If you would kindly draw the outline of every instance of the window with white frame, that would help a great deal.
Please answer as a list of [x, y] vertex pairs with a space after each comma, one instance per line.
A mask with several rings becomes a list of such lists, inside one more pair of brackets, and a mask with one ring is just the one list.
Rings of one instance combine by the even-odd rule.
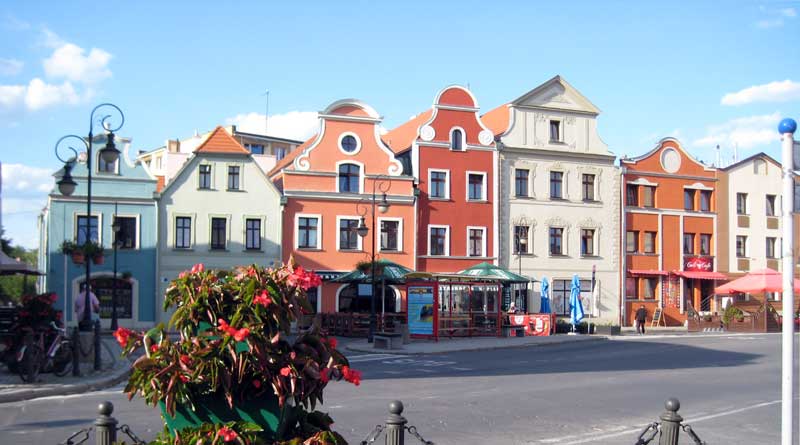
[[137, 218], [130, 216], [115, 216], [116, 220], [119, 225], [119, 230], [115, 236], [115, 241], [119, 249], [135, 249], [137, 246]]
[[449, 255], [449, 226], [429, 226], [429, 255], [436, 256]]
[[97, 171], [100, 173], [116, 173], [118, 165], [119, 159], [118, 157], [114, 162], [106, 162], [101, 155], [98, 154], [97, 161]]
[[297, 246], [300, 249], [316, 249], [320, 248], [320, 239], [319, 235], [320, 225], [320, 218], [317, 216], [298, 215], [297, 220], [296, 232]]
[[192, 232], [192, 221], [191, 217], [183, 216], [179, 216], [175, 218], [175, 240], [174, 247], [177, 249], [186, 249], [191, 248]]
[[595, 229], [581, 229], [581, 256], [595, 256]]
[[525, 254], [530, 252], [529, 246], [531, 245], [530, 234], [530, 227], [525, 225], [518, 225], [514, 226], [513, 241], [514, 254]]
[[550, 142], [558, 142], [562, 141], [561, 136], [561, 122], [557, 120], [549, 120], [550, 138]]
[[356, 230], [359, 225], [359, 218], [343, 217], [338, 217], [338, 246], [339, 250], [360, 250], [361, 246], [361, 237], [358, 235]]
[[529, 197], [529, 169], [515, 169], [515, 197]]
[[339, 164], [338, 171], [338, 178], [339, 192], [359, 193], [360, 189], [359, 185], [360, 183], [360, 166], [348, 163]]
[[246, 232], [245, 241], [245, 246], [247, 250], [261, 250], [261, 220], [258, 218], [245, 218], [245, 228]]
[[736, 256], [741, 258], [747, 257], [747, 236], [736, 236]]
[[96, 243], [99, 243], [98, 220], [98, 216], [93, 215], [89, 218], [84, 215], [77, 215], [75, 239], [78, 245], [83, 245], [87, 240], [87, 234], [89, 234], [88, 239]]
[[211, 189], [211, 183], [212, 185], [211, 177], [212, 169], [211, 165], [207, 164], [203, 164], [199, 166], [199, 182], [198, 187], [201, 189]]
[[563, 235], [564, 229], [559, 227], [550, 227], [549, 230], [549, 251], [551, 256], [558, 256], [563, 255]]
[[211, 239], [210, 248], [213, 250], [222, 250], [226, 249], [227, 241], [227, 219], [222, 217], [211, 217]]
[[557, 171], [550, 171], [550, 199], [563, 199], [563, 172]]
[[228, 177], [227, 186], [228, 190], [240, 190], [240, 166], [232, 165], [228, 165]]
[[769, 258], [776, 258], [776, 238], [774, 237], [766, 237], [766, 257]]
[[429, 197], [436, 199], [449, 199], [449, 171], [443, 170], [431, 170], [429, 172]]
[[458, 129], [454, 129], [451, 131], [450, 146], [451, 150], [458, 151], [463, 150], [463, 145], [464, 139], [462, 130]]
[[583, 201], [596, 201], [595, 196], [595, 179], [596, 179], [594, 174], [582, 174], [582, 191]]
[[486, 174], [477, 172], [467, 172], [467, 199], [471, 201], [482, 201], [487, 199], [486, 194]]
[[380, 251], [400, 251], [402, 248], [402, 227], [400, 219], [395, 219], [379, 218], [380, 230]]
[[468, 243], [467, 256], [471, 256], [480, 257], [485, 256], [486, 250], [486, 240], [485, 235], [486, 231], [486, 227], [467, 227], [467, 233]]

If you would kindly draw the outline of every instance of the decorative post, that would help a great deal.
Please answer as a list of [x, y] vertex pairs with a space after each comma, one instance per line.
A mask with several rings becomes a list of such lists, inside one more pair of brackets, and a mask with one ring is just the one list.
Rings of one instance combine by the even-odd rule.
[[385, 445], [404, 445], [404, 434], [407, 421], [402, 415], [404, 407], [401, 401], [396, 400], [389, 403], [389, 410], [390, 414], [386, 420], [385, 439]]
[[96, 320], [94, 323], [94, 370], [97, 371], [101, 369], [101, 365], [100, 334], [100, 320]]
[[665, 403], [666, 411], [660, 416], [661, 424], [661, 434], [659, 440], [659, 445], [678, 445], [679, 435], [681, 428], [681, 423], [683, 419], [677, 412], [680, 407], [680, 401], [676, 398], [669, 398]]
[[106, 401], [99, 404], [98, 409], [98, 413], [99, 415], [94, 424], [96, 433], [96, 445], [112, 445], [116, 442], [117, 420], [111, 416], [114, 408], [112, 402]]

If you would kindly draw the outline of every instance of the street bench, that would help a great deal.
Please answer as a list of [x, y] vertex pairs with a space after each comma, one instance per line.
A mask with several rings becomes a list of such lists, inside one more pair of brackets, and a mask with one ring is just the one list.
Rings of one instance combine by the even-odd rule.
[[398, 349], [401, 347], [402, 339], [402, 333], [386, 332], [378, 332], [373, 335], [373, 342], [374, 348], [383, 349]]

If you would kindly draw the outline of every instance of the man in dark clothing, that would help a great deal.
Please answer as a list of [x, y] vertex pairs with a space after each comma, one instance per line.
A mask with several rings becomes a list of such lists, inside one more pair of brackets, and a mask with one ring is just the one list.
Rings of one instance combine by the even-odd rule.
[[641, 305], [639, 309], [635, 312], [635, 317], [637, 328], [637, 332], [642, 335], [645, 334], [645, 324], [646, 320], [647, 312], [644, 305]]

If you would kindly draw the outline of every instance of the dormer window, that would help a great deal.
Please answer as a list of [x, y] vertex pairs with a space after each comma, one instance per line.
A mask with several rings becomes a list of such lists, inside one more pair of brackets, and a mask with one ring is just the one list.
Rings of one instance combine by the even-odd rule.
[[561, 140], [560, 121], [556, 120], [550, 120], [549, 124], [550, 128], [550, 142], [560, 142]]
[[458, 129], [454, 129], [451, 133], [450, 146], [451, 150], [458, 151], [463, 150], [463, 135], [462, 131]]
[[113, 162], [110, 163], [105, 161], [102, 156], [98, 156], [98, 161], [97, 166], [98, 172], [105, 173], [117, 173], [117, 163], [119, 162], [119, 158]]

